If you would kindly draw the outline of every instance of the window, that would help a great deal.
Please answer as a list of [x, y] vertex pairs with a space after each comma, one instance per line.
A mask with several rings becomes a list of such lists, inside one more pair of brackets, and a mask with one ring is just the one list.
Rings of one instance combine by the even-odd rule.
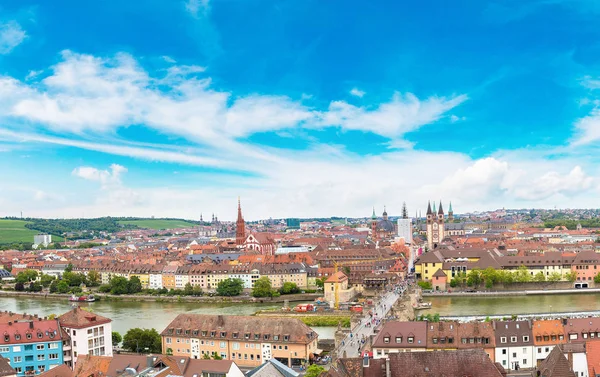
[[506, 349], [502, 349], [502, 354], [505, 355], [507, 354], [507, 350]]
[[56, 353], [52, 353], [47, 356], [49, 356], [49, 360], [57, 360], [58, 358], [58, 354]]
[[523, 348], [523, 352], [522, 350], [523, 354], [525, 354], [527, 353], [527, 348]]
[[45, 355], [41, 354], [42, 355], [38, 354], [37, 356], [37, 360], [40, 361], [46, 360], [45, 359]]
[[279, 335], [274, 335], [273, 338], [273, 340], [278, 341], [279, 339]]
[[512, 357], [515, 358], [517, 357], [517, 353], [515, 352], [513, 352]]
[[20, 363], [22, 360], [21, 356], [15, 356], [14, 358], [14, 362], [16, 363]]
[[28, 340], [32, 338], [32, 334], [31, 333], [27, 333], [26, 336], [26, 337]]
[[586, 333], [582, 333], [583, 338], [586, 339], [588, 338], [588, 334]]
[[390, 342], [390, 337], [384, 337], [384, 343], [386, 343], [386, 344]]
[[437, 344], [438, 343], [438, 339], [437, 338], [433, 338], [433, 344]]
[[216, 332], [215, 331], [211, 331], [210, 334], [211, 337], [214, 337]]
[[289, 335], [284, 335], [283, 340], [285, 341], [289, 341]]
[[402, 337], [397, 337], [396, 336], [395, 341], [397, 344], [402, 343]]
[[543, 349], [539, 348], [537, 349], [538, 353], [541, 353], [542, 350]]
[[414, 341], [414, 337], [408, 337], [407, 340], [409, 344], [412, 344]]
[[36, 346], [37, 350], [42, 350], [44, 349], [44, 345], [43, 344], [39, 344]]
[[511, 343], [513, 343], [517, 342], [517, 337], [515, 336], [511, 336]]
[[17, 340], [17, 341], [21, 339], [21, 338], [20, 334], [15, 334], [15, 340]]
[[172, 342], [172, 338], [168, 337], [166, 339], [166, 344], [171, 344]]
[[549, 347], [545, 347], [545, 352], [549, 352]]
[[526, 365], [527, 363], [527, 359], [523, 359], [523, 365]]
[[9, 347], [0, 347], [0, 353], [6, 353], [10, 351]]
[[505, 366], [506, 366], [506, 362], [507, 364], [506, 360], [502, 360], [502, 365]]
[[505, 337], [501, 337], [500, 339], [500, 343], [505, 343], [507, 342], [507, 338]]
[[58, 348], [58, 344], [56, 343], [48, 343], [48, 349], [56, 349]]
[[226, 349], [226, 342], [220, 342], [220, 348], [224, 349], [225, 347]]
[[574, 340], [578, 339], [578, 334], [569, 334], [569, 339]]

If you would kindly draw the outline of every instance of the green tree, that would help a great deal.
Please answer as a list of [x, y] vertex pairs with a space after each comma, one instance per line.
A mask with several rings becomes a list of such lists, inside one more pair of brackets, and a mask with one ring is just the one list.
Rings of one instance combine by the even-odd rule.
[[255, 281], [252, 291], [252, 296], [255, 297], [271, 297], [272, 295], [272, 284], [269, 278], [265, 276], [263, 276]]
[[166, 355], [171, 356], [173, 355], [173, 349], [171, 348], [167, 348], [166, 353]]
[[342, 271], [346, 276], [350, 276], [351, 272], [351, 270], [349, 266], [343, 266], [342, 269]]
[[515, 281], [519, 283], [526, 283], [531, 281], [532, 277], [526, 266], [522, 265], [521, 264], [515, 273]]
[[292, 294], [300, 292], [300, 290], [297, 285], [296, 283], [290, 282], [285, 282], [281, 288], [280, 289], [280, 293], [285, 295], [288, 294]]
[[315, 364], [311, 364], [306, 370], [305, 377], [318, 377], [325, 371], [325, 367]]
[[73, 268], [73, 264], [71, 263], [69, 263], [65, 269], [65, 272], [72, 272]]
[[59, 281], [55, 279], [50, 285], [49, 288], [50, 293], [55, 293], [57, 292], [57, 288]]
[[21, 292], [25, 290], [25, 287], [23, 283], [21, 282], [17, 282], [14, 287], [14, 290], [17, 291]]
[[474, 287], [478, 287], [481, 284], [482, 280], [482, 274], [481, 270], [477, 269], [472, 269], [467, 275], [467, 285]]
[[99, 286], [100, 284], [101, 278], [100, 274], [97, 271], [93, 270], [89, 271], [86, 277], [86, 285], [90, 286], [91, 287]]
[[572, 283], [576, 281], [577, 277], [577, 276], [576, 272], [572, 271], [570, 271], [565, 274], [565, 279], [570, 282]]
[[30, 282], [29, 286], [27, 290], [31, 292], [41, 292], [43, 289], [43, 287], [41, 283], [37, 282]]
[[79, 286], [83, 283], [85, 282], [85, 275], [78, 273], [68, 272], [64, 272], [62, 278], [63, 280], [67, 282], [69, 286], [73, 287], [75, 286]]
[[128, 282], [127, 278], [120, 276], [116, 276], [110, 279], [110, 288], [111, 286], [110, 292], [111, 294], [116, 295], [126, 294], [129, 292], [128, 289]]
[[109, 293], [111, 290], [111, 285], [109, 284], [104, 284], [99, 286], [98, 291], [102, 293]]
[[243, 290], [243, 280], [235, 278], [237, 279], [226, 279], [220, 282], [219, 283], [216, 290], [218, 295], [223, 296], [237, 296], [241, 294]]
[[315, 282], [316, 286], [321, 289], [324, 289], [324, 283], [326, 280], [326, 278], [324, 277], [322, 278], [317, 278]]
[[28, 283], [37, 279], [38, 277], [38, 273], [36, 270], [28, 269], [23, 271], [19, 272], [16, 278], [16, 282], [23, 283], [23, 284]]
[[428, 281], [423, 281], [423, 280], [416, 283], [424, 290], [431, 290], [432, 288], [432, 283]]
[[482, 271], [481, 276], [485, 283], [486, 288], [490, 289], [493, 285], [493, 284], [497, 283], [499, 279], [498, 273], [493, 267], [489, 267]]
[[117, 346], [122, 341], [122, 337], [119, 332], [113, 331], [112, 334], [112, 344], [113, 346]]
[[193, 286], [189, 283], [187, 283], [184, 287], [184, 295], [190, 296], [193, 295], [194, 291]]
[[452, 278], [450, 282], [450, 287], [452, 288], [456, 288], [459, 284], [458, 280], [456, 278]]
[[127, 283], [127, 292], [130, 294], [134, 294], [142, 291], [142, 285], [140, 279], [136, 276], [132, 276]]
[[547, 280], [550, 282], [557, 282], [561, 280], [562, 278], [561, 274], [559, 272], [553, 271], [555, 272], [551, 272]]
[[546, 277], [543, 271], [540, 271], [534, 275], [533, 280], [536, 282], [544, 282], [546, 281]]
[[42, 274], [40, 278], [40, 282], [43, 287], [47, 288], [51, 285], [54, 280], [55, 282], [55, 277], [51, 275], [46, 274]]
[[596, 284], [600, 284], [600, 273], [598, 273], [598, 274], [594, 276], [594, 283]]
[[193, 285], [193, 290], [192, 295], [195, 296], [202, 296], [203, 293], [202, 288], [198, 285], [194, 286]]
[[218, 354], [216, 353], [218, 352], [213, 352], [212, 355], [212, 359], [215, 360], [222, 360], [223, 358]]
[[206, 353], [202, 355], [202, 359], [206, 360], [210, 360], [210, 355], [207, 353]]
[[70, 289], [69, 285], [66, 281], [62, 280], [57, 284], [56, 288], [56, 292], [61, 294], [68, 293]]
[[128, 330], [123, 339], [123, 348], [124, 348], [133, 352], [138, 352], [161, 353], [161, 336], [154, 328], [150, 329], [133, 328]]

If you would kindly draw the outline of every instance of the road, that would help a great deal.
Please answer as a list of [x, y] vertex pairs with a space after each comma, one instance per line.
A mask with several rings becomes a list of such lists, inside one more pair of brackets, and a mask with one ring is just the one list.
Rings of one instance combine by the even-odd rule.
[[[368, 337], [374, 334], [375, 324], [370, 327], [365, 326], [367, 321], [370, 317], [366, 314], [366, 318], [357, 326], [351, 331], [352, 337], [348, 334], [343, 341], [344, 344], [338, 348], [338, 357], [344, 357], [344, 352], [346, 352], [346, 357], [358, 357], [360, 352], [359, 349], [359, 342], [357, 341], [363, 338], [368, 339]], [[373, 312], [377, 314], [372, 318], [380, 319], [385, 318], [393, 305], [401, 295], [403, 292], [402, 288], [399, 288], [399, 293], [393, 292], [388, 292], [384, 295], [373, 309]]]

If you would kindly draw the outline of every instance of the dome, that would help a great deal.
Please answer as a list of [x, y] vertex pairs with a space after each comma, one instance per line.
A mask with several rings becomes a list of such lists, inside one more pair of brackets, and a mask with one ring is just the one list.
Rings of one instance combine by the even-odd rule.
[[379, 220], [381, 221], [377, 222], [377, 230], [379, 230], [389, 232], [393, 232], [395, 229], [394, 223], [392, 221], [388, 220]]

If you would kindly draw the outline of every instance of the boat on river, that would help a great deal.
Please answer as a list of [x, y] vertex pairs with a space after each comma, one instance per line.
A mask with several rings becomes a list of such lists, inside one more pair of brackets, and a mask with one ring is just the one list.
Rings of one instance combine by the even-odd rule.
[[81, 296], [72, 295], [69, 299], [69, 301], [74, 302], [93, 302], [96, 300], [94, 296], [93, 295]]
[[432, 303], [430, 302], [420, 302], [415, 305], [412, 307], [416, 310], [422, 310], [429, 309], [432, 307]]

